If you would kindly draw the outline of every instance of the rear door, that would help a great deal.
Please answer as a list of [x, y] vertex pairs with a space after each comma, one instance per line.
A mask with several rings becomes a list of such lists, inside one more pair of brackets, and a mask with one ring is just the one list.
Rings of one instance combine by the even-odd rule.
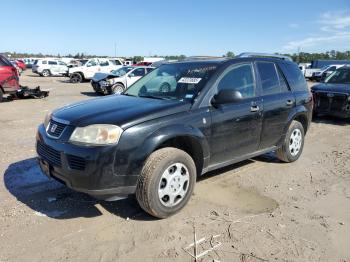
[[68, 70], [68, 69], [67, 65], [63, 62], [62, 61], [58, 61], [59, 73], [62, 74], [66, 74]]
[[223, 163], [257, 151], [259, 144], [261, 128], [261, 114], [260, 109], [262, 105], [257, 91], [256, 79], [253, 64], [249, 62], [245, 63], [235, 64], [226, 69], [219, 78], [217, 86], [218, 91], [224, 89], [230, 89], [241, 92], [242, 100], [232, 103], [220, 105], [216, 108], [212, 107], [211, 111], [212, 119], [212, 135], [210, 141], [211, 155], [210, 164], [213, 165]]
[[263, 108], [263, 114], [261, 138], [259, 149], [265, 149], [277, 145], [285, 131], [285, 128], [288, 122], [288, 118], [295, 105], [295, 98], [289, 87], [283, 74], [278, 65], [272, 62], [264, 61], [257, 61], [256, 66], [259, 76], [259, 83], [261, 87]]
[[59, 67], [57, 61], [50, 61], [49, 59], [48, 63], [49, 67], [48, 67], [51, 73], [51, 74], [56, 75], [60, 74], [59, 73]]

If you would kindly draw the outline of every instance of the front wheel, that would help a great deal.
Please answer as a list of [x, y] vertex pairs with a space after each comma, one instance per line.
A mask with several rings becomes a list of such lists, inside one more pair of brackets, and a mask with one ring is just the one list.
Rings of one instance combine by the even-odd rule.
[[121, 94], [124, 90], [124, 86], [121, 84], [118, 83], [114, 85], [111, 87], [111, 94]]
[[196, 167], [194, 162], [190, 155], [183, 151], [176, 148], [168, 147], [157, 150], [149, 156], [144, 165], [139, 178], [136, 191], [136, 197], [138, 202], [142, 209], [153, 216], [160, 218], [166, 218], [180, 211], [188, 202], [192, 194], [196, 180]]
[[277, 150], [277, 156], [281, 161], [286, 162], [293, 162], [297, 160], [300, 156], [303, 150], [304, 144], [304, 135], [305, 137], [304, 131], [305, 133], [303, 126], [300, 122], [296, 121], [292, 121], [291, 125], [290, 125], [284, 141], [282, 146]]

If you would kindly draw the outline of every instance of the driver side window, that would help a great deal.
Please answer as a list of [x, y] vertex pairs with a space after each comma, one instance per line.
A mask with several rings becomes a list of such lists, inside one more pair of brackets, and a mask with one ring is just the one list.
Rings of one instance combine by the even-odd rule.
[[225, 90], [229, 89], [240, 92], [243, 98], [250, 98], [255, 96], [255, 84], [252, 65], [249, 63], [245, 64], [240, 64], [235, 66], [231, 69], [225, 73], [225, 74], [221, 79], [218, 84], [218, 90]]

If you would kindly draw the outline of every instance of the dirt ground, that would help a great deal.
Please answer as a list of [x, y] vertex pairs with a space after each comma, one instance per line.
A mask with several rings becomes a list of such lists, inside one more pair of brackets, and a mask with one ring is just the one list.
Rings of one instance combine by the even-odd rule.
[[[0, 186], [0, 261], [195, 261], [184, 249], [194, 241], [194, 230], [198, 239], [206, 239], [197, 249], [198, 254], [215, 246], [215, 250], [209, 252], [197, 261], [350, 261], [350, 121], [339, 120], [325, 117], [315, 119], [307, 135], [303, 156], [294, 164], [284, 164], [277, 161], [273, 154], [266, 155], [210, 173], [199, 179], [193, 196], [189, 203], [179, 214], [164, 220], [157, 220], [144, 213], [138, 206], [134, 198], [113, 202], [98, 201], [86, 195], [74, 192], [42, 175], [36, 162], [35, 137], [37, 126], [42, 122], [47, 111], [69, 103], [94, 97], [90, 83], [69, 84], [64, 77], [41, 78], [27, 70], [21, 78], [22, 85], [33, 87], [39, 85], [44, 89], [50, 89], [50, 96], [45, 99], [6, 102], [0, 105], [0, 173], [3, 177]], [[189, 254], [195, 251], [189, 248]]]

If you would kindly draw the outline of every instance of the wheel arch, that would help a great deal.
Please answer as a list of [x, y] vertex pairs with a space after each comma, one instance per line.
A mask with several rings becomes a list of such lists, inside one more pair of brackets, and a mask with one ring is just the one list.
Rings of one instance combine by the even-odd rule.
[[83, 80], [85, 79], [84, 73], [80, 71], [76, 71], [76, 72], [71, 73], [71, 75], [76, 74], [80, 74], [81, 75]]
[[139, 152], [144, 152], [144, 160], [146, 160], [148, 156], [157, 150], [166, 147], [172, 147], [177, 148], [184, 151], [190, 155], [195, 163], [197, 171], [197, 175], [201, 174], [204, 167], [206, 167], [206, 159], [209, 159], [209, 145], [203, 133], [198, 129], [189, 126], [183, 125], [172, 125], [160, 129], [153, 133], [148, 137], [144, 141], [142, 148]]
[[304, 129], [304, 134], [306, 134], [309, 128], [311, 120], [310, 112], [304, 107], [302, 108], [297, 108], [291, 112], [291, 113], [288, 118], [286, 125], [283, 132], [283, 135], [279, 141], [278, 145], [281, 145], [283, 142], [285, 138], [288, 131], [290, 124], [291, 126], [292, 121], [297, 121], [301, 123]]

